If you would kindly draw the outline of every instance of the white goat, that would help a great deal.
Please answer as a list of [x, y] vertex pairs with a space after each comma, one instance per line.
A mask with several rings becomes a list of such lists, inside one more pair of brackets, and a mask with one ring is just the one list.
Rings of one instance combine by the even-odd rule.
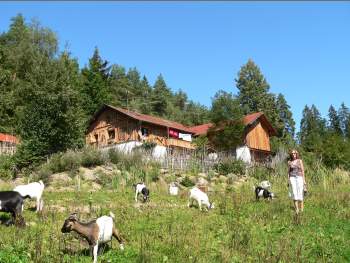
[[36, 200], [36, 212], [41, 211], [42, 211], [43, 207], [43, 203], [42, 196], [44, 189], [45, 186], [42, 180], [38, 181], [40, 182], [36, 182], [30, 183], [26, 185], [21, 185], [17, 186], [12, 190], [18, 192], [22, 197], [28, 196], [32, 199], [35, 198]]
[[208, 211], [210, 209], [214, 208], [214, 203], [210, 203], [207, 194], [205, 193], [197, 187], [195, 187], [190, 190], [190, 194], [188, 203], [188, 207], [190, 207], [193, 203], [194, 200], [197, 201], [198, 205], [200, 210], [202, 210], [202, 205], [204, 205], [206, 210]]
[[82, 237], [86, 239], [90, 247], [90, 252], [92, 252], [93, 259], [93, 263], [97, 263], [97, 258], [98, 248], [99, 244], [103, 244], [112, 240], [112, 236], [118, 240], [119, 244], [121, 250], [124, 250], [124, 243], [117, 229], [114, 225], [114, 214], [110, 212], [110, 216], [103, 216], [98, 218], [87, 223], [80, 222], [78, 218], [76, 213], [71, 214], [65, 221], [62, 227], [61, 232], [66, 233], [73, 231], [77, 233]]

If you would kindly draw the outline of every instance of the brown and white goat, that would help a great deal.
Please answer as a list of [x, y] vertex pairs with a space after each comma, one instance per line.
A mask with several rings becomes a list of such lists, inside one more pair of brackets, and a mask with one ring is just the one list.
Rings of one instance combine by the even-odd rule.
[[85, 238], [88, 243], [90, 247], [90, 252], [92, 252], [93, 258], [93, 263], [97, 263], [97, 254], [99, 245], [108, 242], [112, 240], [112, 236], [116, 238], [120, 245], [120, 249], [123, 250], [124, 248], [124, 243], [117, 229], [114, 225], [114, 214], [110, 212], [110, 216], [103, 216], [89, 222], [85, 223], [79, 221], [76, 213], [73, 213], [66, 219], [62, 227], [61, 232], [66, 233], [74, 231], [84, 238]]

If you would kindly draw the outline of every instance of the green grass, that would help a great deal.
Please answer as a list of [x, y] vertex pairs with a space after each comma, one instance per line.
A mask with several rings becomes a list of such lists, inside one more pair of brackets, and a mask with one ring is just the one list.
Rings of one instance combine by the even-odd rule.
[[[279, 198], [270, 202], [266, 201], [255, 202], [252, 187], [248, 184], [232, 192], [226, 193], [210, 193], [210, 198], [216, 203], [216, 208], [207, 213], [194, 208], [187, 208], [187, 193], [173, 198], [159, 188], [151, 189], [151, 201], [139, 207], [135, 206], [132, 188], [121, 188], [116, 191], [84, 192], [44, 192], [45, 210], [40, 216], [26, 207], [24, 214], [28, 227], [22, 228], [0, 226], [0, 262], [8, 263], [15, 262], [92, 262], [87, 250], [86, 242], [75, 238], [72, 234], [61, 234], [60, 229], [66, 216], [71, 212], [80, 211], [80, 216], [84, 221], [112, 211], [116, 214], [116, 223], [126, 241], [125, 251], [120, 251], [116, 240], [98, 256], [99, 262], [247, 262], [350, 262], [350, 187], [347, 183], [332, 184], [324, 191], [324, 184], [309, 186], [310, 196], [306, 198], [305, 211], [297, 221], [294, 217], [291, 202], [288, 198], [285, 183], [282, 179], [273, 181], [273, 189]], [[6, 213], [0, 217], [7, 217]]]

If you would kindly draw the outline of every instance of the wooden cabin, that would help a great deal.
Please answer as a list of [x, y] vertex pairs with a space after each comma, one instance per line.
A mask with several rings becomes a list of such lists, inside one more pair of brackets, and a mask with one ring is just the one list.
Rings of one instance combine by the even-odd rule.
[[17, 144], [18, 144], [18, 141], [16, 137], [12, 135], [3, 133], [0, 133], [0, 154], [7, 154], [11, 155], [15, 153]]
[[158, 117], [142, 114], [124, 109], [108, 105], [104, 105], [93, 117], [90, 122], [86, 135], [86, 143], [99, 148], [118, 146], [115, 147], [123, 151], [129, 151], [135, 147], [141, 145], [146, 142], [155, 144], [155, 155], [158, 157], [179, 151], [192, 151], [194, 147], [191, 142], [194, 133], [187, 127], [179, 123], [163, 119]]
[[[258, 162], [266, 160], [271, 154], [270, 137], [277, 135], [276, 131], [266, 117], [263, 112], [257, 112], [244, 116], [243, 121], [245, 127], [244, 131], [243, 142], [241, 146], [236, 149], [236, 154], [238, 155], [247, 151], [249, 151], [248, 155], [250, 155], [250, 161], [256, 161]], [[191, 126], [191, 130], [196, 134], [193, 136], [206, 135], [208, 130], [214, 124], [209, 123], [201, 125], [192, 127]]]

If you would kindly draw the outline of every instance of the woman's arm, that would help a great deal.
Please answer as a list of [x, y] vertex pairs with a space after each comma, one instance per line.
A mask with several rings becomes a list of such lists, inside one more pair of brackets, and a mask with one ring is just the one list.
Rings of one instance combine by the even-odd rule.
[[300, 158], [300, 166], [303, 179], [304, 183], [305, 184], [306, 184], [305, 175], [303, 162]]

